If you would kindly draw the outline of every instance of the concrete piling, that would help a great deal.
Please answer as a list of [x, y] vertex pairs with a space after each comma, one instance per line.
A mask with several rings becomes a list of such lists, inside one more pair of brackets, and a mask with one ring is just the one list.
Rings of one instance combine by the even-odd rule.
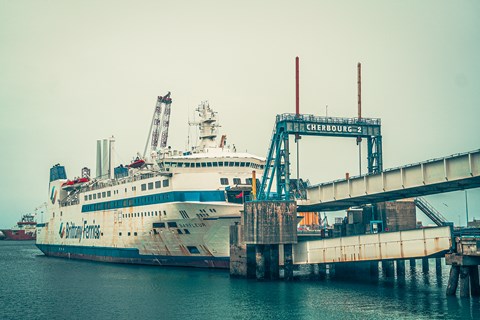
[[410, 267], [411, 269], [415, 269], [416, 267], [416, 259], [409, 259]]
[[396, 267], [397, 277], [404, 277], [405, 275], [405, 260], [396, 260]]
[[284, 244], [284, 279], [288, 281], [294, 280], [293, 279], [293, 259], [292, 244]]
[[382, 267], [383, 275], [387, 277], [393, 277], [394, 275], [394, 262], [390, 260], [383, 260], [382, 263]]
[[422, 270], [424, 273], [428, 273], [429, 271], [429, 259], [427, 258], [422, 258]]
[[264, 245], [257, 245], [255, 246], [256, 260], [255, 259], [256, 267], [256, 279], [259, 280], [264, 280], [265, 278], [265, 262], [264, 249]]
[[454, 296], [456, 293], [458, 283], [460, 268], [457, 266], [452, 265], [450, 270], [450, 274], [447, 286], [446, 295], [449, 296]]
[[473, 266], [469, 266], [470, 272], [470, 284], [471, 296], [477, 297], [480, 296], [480, 291], [479, 272], [479, 267], [475, 265]]
[[462, 266], [460, 267], [459, 282], [459, 291], [460, 297], [470, 297], [470, 285], [469, 287], [470, 282], [469, 267], [467, 266]]

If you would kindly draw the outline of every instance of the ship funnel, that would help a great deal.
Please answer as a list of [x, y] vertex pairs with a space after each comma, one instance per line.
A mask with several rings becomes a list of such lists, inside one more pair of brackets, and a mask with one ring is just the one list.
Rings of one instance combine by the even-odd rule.
[[97, 146], [96, 169], [96, 178], [99, 179], [109, 179], [107, 178], [114, 179], [114, 144], [115, 140], [113, 136], [110, 139], [97, 140]]

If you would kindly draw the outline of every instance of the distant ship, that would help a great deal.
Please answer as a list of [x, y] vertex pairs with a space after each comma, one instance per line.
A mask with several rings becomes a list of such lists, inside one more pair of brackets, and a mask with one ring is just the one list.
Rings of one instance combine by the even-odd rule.
[[34, 218], [35, 215], [27, 214], [22, 216], [21, 220], [17, 224], [17, 225], [10, 229], [4, 229], [0, 230], [0, 240], [36, 240], [36, 227], [37, 223]]
[[[199, 120], [188, 124], [198, 127], [199, 135], [196, 145], [184, 151], [176, 151], [167, 145], [171, 101], [170, 94], [158, 98], [144, 154], [137, 157], [129, 165], [113, 167], [113, 139], [97, 141], [97, 177], [90, 177], [89, 170], [85, 167], [81, 178], [68, 181], [64, 166], [56, 165], [50, 169], [49, 196], [45, 220], [37, 225], [37, 246], [45, 255], [98, 261], [139, 264], [225, 268], [229, 267], [229, 226], [239, 222], [244, 202], [252, 192], [252, 171], [256, 171], [259, 180], [264, 169], [266, 159], [247, 153], [237, 152], [235, 146], [227, 146], [225, 134], [217, 141], [218, 130], [217, 115], [205, 101], [197, 109]], [[146, 152], [150, 140], [150, 155]]]

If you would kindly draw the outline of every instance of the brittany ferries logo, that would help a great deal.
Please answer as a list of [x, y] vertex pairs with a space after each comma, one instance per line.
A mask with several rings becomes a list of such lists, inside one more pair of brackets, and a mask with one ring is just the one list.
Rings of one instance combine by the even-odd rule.
[[55, 186], [53, 186], [51, 192], [50, 199], [53, 205], [54, 204], [55, 204], [56, 199], [57, 195], [57, 189], [56, 191]]
[[84, 225], [79, 227], [72, 222], [68, 222], [64, 225], [63, 221], [60, 226], [59, 233], [60, 238], [71, 239], [99, 239], [101, 234], [100, 229], [100, 225], [87, 225], [87, 221], [83, 221]]

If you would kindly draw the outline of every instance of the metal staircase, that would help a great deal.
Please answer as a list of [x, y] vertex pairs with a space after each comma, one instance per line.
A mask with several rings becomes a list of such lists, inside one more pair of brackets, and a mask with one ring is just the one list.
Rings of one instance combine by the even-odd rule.
[[445, 217], [428, 202], [423, 198], [419, 197], [414, 200], [415, 205], [429, 218], [437, 225], [440, 226], [444, 226], [448, 225], [448, 222]]

